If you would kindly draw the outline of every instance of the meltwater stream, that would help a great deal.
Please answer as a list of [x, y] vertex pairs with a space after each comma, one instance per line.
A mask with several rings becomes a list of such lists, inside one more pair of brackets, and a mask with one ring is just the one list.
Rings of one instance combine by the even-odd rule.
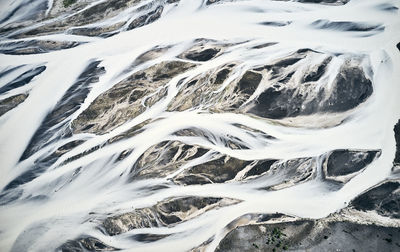
[[[339, 221], [353, 225], [377, 225], [372, 232], [399, 232], [399, 165], [393, 128], [400, 117], [400, 51], [400, 2], [393, 0], [309, 0], [295, 1], [251, 0], [147, 0], [63, 0], [4, 0], [0, 5], [0, 251], [107, 251], [111, 250], [146, 251], [343, 251], [339, 246], [360, 246], [350, 237], [340, 235], [330, 226]], [[253, 229], [242, 233], [241, 228], [257, 227], [264, 236], [277, 224], [288, 238], [277, 243], [261, 242]], [[390, 233], [390, 240], [371, 241], [375, 247], [360, 247], [360, 251], [396, 251], [400, 246], [399, 235]], [[316, 224], [308, 231], [311, 242], [297, 242], [300, 236], [289, 226], [305, 220]], [[328, 230], [336, 247], [319, 238], [318, 230]]]

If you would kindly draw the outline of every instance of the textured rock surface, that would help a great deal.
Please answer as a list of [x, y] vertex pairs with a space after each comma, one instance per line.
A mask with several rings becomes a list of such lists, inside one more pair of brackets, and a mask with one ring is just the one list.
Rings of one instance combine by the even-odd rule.
[[58, 50], [66, 49], [76, 47], [82, 43], [76, 42], [53, 41], [47, 40], [26, 40], [28, 41], [9, 42], [0, 44], [0, 53], [16, 55], [33, 54], [45, 53], [53, 51]]
[[307, 115], [315, 113], [328, 113], [343, 112], [351, 109], [363, 102], [372, 94], [372, 83], [365, 75], [362, 69], [356, 66], [361, 63], [357, 60], [347, 60], [341, 67], [338, 74], [330, 88], [322, 86], [317, 87], [315, 83], [322, 77], [331, 58], [327, 57], [318, 65], [314, 66], [315, 68], [304, 73], [300, 85], [294, 76], [297, 63], [306, 57], [313, 57], [318, 55], [317, 53], [308, 51], [298, 51], [294, 55], [264, 67], [273, 76], [269, 80], [276, 83], [263, 91], [249, 109], [249, 112], [262, 117], [277, 119], [302, 115]]
[[265, 177], [269, 177], [274, 182], [265, 188], [269, 190], [278, 190], [309, 181], [316, 177], [317, 167], [316, 158], [298, 158], [300, 159], [295, 159], [277, 162], [272, 165], [269, 171], [266, 172]]
[[[170, 111], [176, 110], [181, 111], [202, 106], [216, 112], [239, 112], [253, 114], [264, 118], [275, 119], [283, 119], [315, 115], [320, 116], [341, 114], [351, 110], [367, 100], [373, 91], [372, 83], [364, 69], [360, 65], [367, 60], [362, 57], [345, 58], [326, 54], [308, 49], [301, 49], [291, 54], [274, 60], [267, 64], [244, 72], [241, 77], [235, 79], [222, 89], [223, 83], [230, 77], [230, 73], [235, 71], [238, 63], [233, 61], [232, 64], [222, 65], [204, 74], [185, 82], [182, 86], [180, 91], [169, 107]], [[207, 48], [202, 51], [197, 49], [196, 53], [197, 57], [202, 57], [206, 60], [220, 49], [216, 48]], [[339, 66], [333, 83], [329, 83], [327, 69]], [[302, 126], [295, 121], [290, 123], [286, 120], [285, 122], [296, 126]], [[317, 127], [319, 123], [314, 119], [312, 126]], [[335, 124], [339, 124], [344, 118], [336, 119]], [[190, 49], [186, 54], [191, 55]]]
[[230, 232], [219, 244], [216, 251], [297, 251], [376, 251], [382, 249], [386, 251], [395, 251], [400, 248], [399, 229], [395, 228], [360, 224], [349, 222], [331, 222], [307, 220], [300, 220], [300, 221], [272, 224], [247, 225], [239, 227]]
[[89, 251], [115, 251], [119, 250], [119, 249], [109, 246], [105, 244], [101, 241], [96, 238], [92, 237], [84, 237], [82, 238], [77, 238], [79, 239], [69, 241], [62, 245], [59, 249], [63, 252], [70, 252]]
[[199, 146], [194, 146], [186, 145], [182, 143], [174, 141], [175, 142], [163, 142], [151, 147], [145, 152], [141, 156], [136, 162], [133, 167], [132, 172], [132, 179], [134, 180], [138, 179], [153, 178], [161, 178], [171, 174], [176, 171], [182, 166], [189, 161], [194, 159], [200, 157], [205, 154], [208, 150], [204, 149]]
[[11, 96], [11, 97], [4, 99], [0, 101], [0, 116], [1, 116], [9, 111], [13, 109], [23, 102], [24, 102], [28, 95], [24, 94], [20, 94], [20, 95]]
[[276, 190], [288, 187], [300, 183], [302, 183], [314, 178], [316, 170], [316, 164], [314, 159], [310, 158], [305, 158], [282, 161], [274, 160], [262, 160], [253, 162], [241, 160], [226, 156], [221, 156], [213, 160], [187, 169], [173, 178], [173, 181], [178, 184], [188, 185], [197, 184], [222, 183], [232, 181], [244, 181], [250, 179], [262, 178], [269, 179], [263, 183], [269, 185], [262, 189]]
[[250, 164], [250, 162], [241, 160], [234, 158], [223, 156], [208, 162], [192, 167], [180, 174], [174, 178], [174, 182], [178, 184], [190, 185], [193, 184], [222, 183], [234, 179], [239, 172], [244, 169], [246, 165]]
[[351, 203], [351, 206], [357, 210], [364, 211], [374, 211], [378, 214], [382, 216], [400, 219], [400, 181], [388, 181], [380, 184], [371, 189], [368, 190], [354, 199]]
[[381, 151], [372, 151], [350, 150], [335, 150], [329, 154], [325, 161], [323, 165], [325, 173], [325, 177], [330, 180], [341, 182], [347, 181], [359, 173], [377, 158], [381, 155]]
[[220, 198], [204, 197], [182, 197], [180, 198], [167, 199], [151, 207], [136, 209], [135, 211], [107, 218], [103, 223], [104, 228], [109, 235], [117, 235], [134, 229], [141, 228], [168, 226], [172, 226], [191, 219], [209, 210], [226, 206], [240, 202], [237, 200]]
[[400, 165], [400, 119], [395, 126], [394, 129], [394, 133], [396, 144], [396, 152], [394, 161], [394, 165], [396, 166]]
[[[164, 9], [164, 5], [171, 4], [176, 4], [179, 0], [155, 1], [145, 2], [138, 0], [114, 0], [102, 2], [97, 2], [92, 0], [78, 1], [71, 1], [66, 6], [63, 0], [55, 0], [48, 16], [44, 18], [44, 10], [35, 20], [37, 25], [33, 28], [25, 29], [30, 24], [23, 22], [10, 24], [0, 29], [0, 33], [13, 38], [24, 38], [42, 35], [53, 34], [63, 32], [78, 35], [108, 37], [119, 33], [122, 31], [134, 29], [151, 23], [160, 18]], [[40, 48], [25, 50], [20, 50], [19, 54], [36, 53], [42, 52]], [[120, 16], [123, 11], [129, 11], [133, 13], [134, 19]], [[44, 40], [37, 43], [49, 43]]]
[[[215, 183], [235, 182], [257, 179], [265, 179], [263, 189], [272, 190], [278, 190], [311, 180], [315, 178], [317, 173], [317, 157], [311, 157], [286, 160], [254, 160], [250, 161], [242, 160], [222, 154], [215, 154], [207, 161], [190, 165], [189, 162], [201, 157], [210, 151], [199, 146], [187, 145], [178, 141], [166, 141], [151, 147], [145, 152], [141, 156], [132, 168], [131, 175], [132, 180], [155, 178], [161, 178], [178, 173], [171, 179], [175, 184], [182, 185], [197, 185]], [[381, 152], [377, 150], [335, 150], [320, 156], [325, 158], [322, 167], [324, 174], [323, 176], [325, 180], [343, 183], [346, 183], [358, 174], [376, 159], [379, 158]], [[192, 129], [190, 130], [181, 130], [175, 134], [185, 136], [203, 136], [201, 131]], [[227, 143], [227, 146], [234, 148], [238, 146], [233, 143]]]
[[72, 126], [75, 133], [86, 132], [103, 134], [110, 130], [135, 117], [160, 100], [166, 93], [166, 89], [162, 87], [170, 80], [177, 75], [182, 73], [194, 66], [193, 64], [179, 61], [170, 61], [161, 63], [144, 70], [135, 73], [124, 80], [118, 83], [95, 99], [88, 108], [84, 111], [73, 121]]

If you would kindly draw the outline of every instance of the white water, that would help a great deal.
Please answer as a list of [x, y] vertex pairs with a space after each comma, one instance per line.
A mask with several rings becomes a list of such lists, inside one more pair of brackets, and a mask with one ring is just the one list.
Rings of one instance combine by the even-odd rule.
[[[386, 2], [400, 7], [397, 1], [353, 0], [343, 6], [331, 6], [259, 0], [243, 1], [206, 6], [199, 0], [183, 0], [154, 23], [104, 39], [81, 38], [89, 42], [75, 48], [43, 54], [18, 56], [0, 55], [0, 70], [21, 65], [45, 65], [47, 69], [22, 88], [10, 92], [23, 92], [29, 89], [29, 97], [16, 108], [0, 117], [0, 189], [4, 188], [11, 181], [32, 167], [36, 159], [51, 152], [72, 139], [58, 141], [42, 149], [22, 162], [18, 161], [33, 135], [43, 120], [92, 59], [99, 59], [106, 72], [94, 85], [84, 104], [68, 120], [74, 119], [100, 94], [127, 76], [122, 74], [139, 55], [157, 45], [174, 45], [166, 54], [148, 63], [152, 65], [173, 58], [182, 52], [198, 37], [228, 42], [244, 42], [222, 56], [207, 62], [172, 79], [168, 84], [168, 96], [139, 116], [104, 135], [98, 136], [90, 134], [73, 135], [73, 139], [88, 140], [64, 155], [37, 178], [15, 189], [23, 189], [19, 200], [0, 206], [0, 249], [5, 251], [25, 249], [31, 251], [52, 251], [68, 239], [73, 239], [82, 234], [94, 236], [109, 245], [134, 251], [185, 251], [198, 245], [215, 235], [214, 242], [207, 248], [211, 251], [217, 246], [226, 225], [246, 213], [282, 213], [301, 217], [314, 218], [324, 217], [342, 208], [354, 197], [389, 176], [395, 151], [393, 126], [400, 116], [400, 54], [395, 45], [400, 41], [400, 21], [398, 12], [385, 12], [376, 7]], [[203, 109], [184, 112], [166, 112], [166, 107], [178, 92], [177, 82], [187, 76], [194, 76], [227, 62], [244, 61], [243, 70], [301, 48], [310, 48], [325, 52], [349, 54], [367, 54], [372, 65], [374, 94], [352, 113], [351, 119], [337, 127], [324, 129], [309, 129], [284, 127], [246, 115], [230, 113], [212, 114]], [[144, 193], [141, 187], [165, 183], [167, 179], [133, 182], [128, 182], [129, 171], [139, 156], [151, 146], [169, 139], [176, 139], [189, 144], [196, 144], [243, 160], [272, 159], [287, 159], [301, 157], [314, 157], [335, 149], [349, 148], [360, 149], [382, 149], [382, 156], [338, 191], [330, 191], [321, 179], [273, 192], [256, 190], [265, 182], [212, 184], [199, 186], [174, 186], [154, 192]], [[198, 217], [170, 228], [137, 229], [119, 236], [106, 236], [96, 229], [99, 220], [108, 213], [114, 214], [152, 205], [168, 197], [181, 195], [227, 197], [242, 200], [242, 203], [210, 211]], [[338, 21], [365, 22], [385, 25], [385, 31], [360, 38], [359, 33], [316, 29], [309, 25], [319, 19]], [[228, 134], [247, 144], [248, 150], [232, 150], [219, 143], [196, 137], [177, 137], [172, 135], [176, 130], [195, 127], [223, 138]], [[145, 131], [128, 139], [108, 145], [69, 163], [62, 164], [67, 159], [101, 144], [147, 119], [160, 119], [147, 125]], [[132, 240], [129, 235], [144, 232], [173, 235], [153, 243], [142, 243]], [[277, 138], [271, 141], [246, 134], [233, 124], [242, 124]], [[280, 27], [263, 26], [257, 23], [266, 21], [291, 21], [291, 25]], [[122, 152], [132, 148], [133, 152], [119, 164], [111, 161]], [[280, 43], [255, 52], [249, 47], [268, 42]], [[55, 40], [67, 40], [76, 36], [62, 34], [50, 36]], [[7, 75], [0, 79], [0, 85], [7, 83]], [[79, 177], [72, 175], [81, 166]], [[45, 196], [45, 198], [33, 200], [34, 196]], [[140, 69], [140, 65], [129, 73]], [[6, 93], [5, 97], [15, 93]]]

